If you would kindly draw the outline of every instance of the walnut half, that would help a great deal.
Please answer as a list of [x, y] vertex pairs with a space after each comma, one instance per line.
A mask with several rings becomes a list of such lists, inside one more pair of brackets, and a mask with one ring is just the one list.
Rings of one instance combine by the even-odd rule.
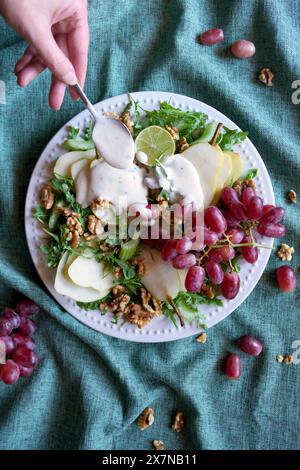
[[154, 411], [152, 408], [148, 407], [146, 408], [145, 408], [143, 412], [138, 419], [138, 425], [139, 427], [142, 431], [146, 429], [154, 423]]

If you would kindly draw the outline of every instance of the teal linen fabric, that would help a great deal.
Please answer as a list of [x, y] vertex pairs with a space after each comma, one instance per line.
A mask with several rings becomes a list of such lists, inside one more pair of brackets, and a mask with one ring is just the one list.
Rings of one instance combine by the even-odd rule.
[[[13, 386], [0, 385], [0, 449], [150, 449], [152, 439], [163, 439], [167, 449], [296, 449], [300, 447], [300, 365], [282, 366], [274, 361], [277, 353], [293, 353], [292, 342], [300, 337], [299, 292], [287, 295], [279, 293], [274, 282], [274, 269], [282, 264], [273, 254], [264, 275], [252, 294], [233, 314], [208, 332], [208, 342], [203, 346], [193, 338], [162, 344], [134, 344], [97, 333], [76, 321], [53, 300], [37, 276], [26, 245], [23, 223], [24, 203], [27, 185], [36, 161], [47, 142], [63, 124], [82, 109], [82, 105], [66, 98], [61, 112], [52, 111], [47, 104], [49, 76], [47, 71], [24, 90], [16, 86], [13, 66], [26, 44], [0, 20], [0, 79], [6, 83], [6, 104], [0, 104], [0, 176], [1, 232], [0, 277], [1, 303], [14, 302], [18, 296], [27, 295], [42, 306], [36, 338], [42, 362], [31, 380], [25, 379]], [[181, 0], [89, 1], [89, 18], [91, 41], [86, 90], [93, 102], [128, 91], [157, 90], [177, 92], [202, 100], [221, 111], [246, 130], [263, 157], [271, 176], [278, 204], [286, 207], [286, 221], [289, 231], [284, 240], [297, 251], [291, 264], [299, 273], [299, 207], [288, 203], [285, 194], [292, 187], [300, 193], [299, 130], [299, 106], [291, 103], [292, 81], [300, 79], [299, 58], [300, 0], [239, 0], [213, 1]], [[228, 381], [222, 370], [222, 358], [230, 351], [237, 351], [234, 340], [245, 333], [260, 337], [265, 347], [259, 359], [243, 355], [243, 373], [240, 381]], [[233, 58], [227, 49], [231, 42], [244, 37], [254, 40], [258, 52], [252, 59], [243, 61]], [[212, 27], [223, 27], [226, 42], [214, 47], [202, 47], [194, 41], [197, 34]], [[154, 425], [144, 432], [139, 431], [135, 421], [146, 406], [153, 406], [156, 417]], [[169, 428], [175, 410], [181, 410], [187, 415], [186, 430], [178, 435]], [[261, 67], [270, 67], [275, 73], [274, 88], [266, 88], [255, 79]]]

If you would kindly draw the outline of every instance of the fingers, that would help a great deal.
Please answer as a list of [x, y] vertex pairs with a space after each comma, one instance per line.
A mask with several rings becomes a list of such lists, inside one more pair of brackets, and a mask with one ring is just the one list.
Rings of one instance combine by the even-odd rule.
[[[62, 104], [64, 98], [66, 86], [63, 82], [59, 80], [52, 74], [52, 80], [49, 95], [49, 101], [50, 107], [56, 110], [59, 110]], [[68, 47], [66, 37], [64, 34], [56, 34], [56, 40], [57, 44], [66, 57], [68, 57]]]
[[54, 38], [50, 26], [46, 27], [41, 25], [35, 27], [33, 36], [30, 38], [36, 49], [47, 67], [49, 67], [55, 77], [61, 81], [68, 85], [74, 85], [77, 81], [77, 80], [74, 68], [72, 64], [61, 49]]
[[35, 79], [39, 74], [45, 70], [46, 66], [40, 60], [38, 56], [34, 56], [31, 60], [17, 75], [17, 80], [18, 84], [22, 87], [25, 87]]
[[20, 59], [16, 62], [14, 72], [17, 75], [25, 66], [29, 64], [32, 59], [36, 54], [36, 51], [32, 45], [31, 45], [27, 47]]
[[[74, 67], [79, 84], [83, 87], [86, 75], [88, 60], [89, 36], [89, 32], [87, 20], [86, 15], [79, 23], [78, 21], [76, 28], [70, 32], [67, 36], [68, 49], [69, 53], [69, 57]], [[70, 93], [73, 99], [78, 99], [79, 97], [73, 88], [70, 88]]]

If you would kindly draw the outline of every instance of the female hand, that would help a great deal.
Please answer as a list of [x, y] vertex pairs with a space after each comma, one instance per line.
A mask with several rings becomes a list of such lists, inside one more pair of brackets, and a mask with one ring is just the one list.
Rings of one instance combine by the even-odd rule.
[[[77, 81], [83, 87], [86, 74], [89, 39], [89, 33], [87, 19], [87, 0], [0, 0], [0, 13], [13, 28], [28, 41], [29, 45], [22, 56], [15, 65], [15, 72], [19, 86], [25, 87], [47, 67], [52, 71], [52, 79], [49, 96], [50, 106], [54, 109], [59, 109], [63, 101], [66, 85], [74, 85]], [[75, 99], [79, 98], [74, 90], [70, 87], [70, 94]]]

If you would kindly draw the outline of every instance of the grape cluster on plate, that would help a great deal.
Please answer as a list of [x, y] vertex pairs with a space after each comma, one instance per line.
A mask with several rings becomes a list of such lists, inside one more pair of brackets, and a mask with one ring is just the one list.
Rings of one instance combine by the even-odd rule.
[[240, 288], [240, 280], [235, 261], [240, 258], [253, 265], [258, 259], [259, 248], [264, 246], [256, 241], [256, 233], [266, 237], [277, 238], [284, 236], [287, 228], [281, 223], [285, 212], [283, 208], [270, 205], [265, 205], [261, 197], [257, 196], [253, 186], [245, 186], [238, 191], [231, 187], [225, 187], [222, 191], [218, 206], [210, 206], [204, 212], [204, 226], [193, 227], [194, 231], [201, 230], [203, 235], [203, 244], [198, 251], [194, 250], [193, 240], [185, 236], [180, 239], [170, 239], [163, 245], [161, 253], [163, 260], [171, 263], [175, 269], [188, 269], [185, 280], [185, 286], [188, 292], [199, 292], [206, 280], [215, 290], [216, 294], [220, 293], [227, 299], [232, 299], [236, 297]]
[[6, 363], [0, 365], [0, 379], [6, 384], [14, 384], [21, 377], [30, 377], [38, 363], [38, 357], [35, 350], [36, 346], [32, 337], [36, 330], [36, 326], [31, 317], [37, 315], [40, 309], [35, 303], [28, 299], [23, 299], [17, 304], [15, 309], [8, 308], [4, 308], [0, 316], [0, 343], [5, 344]]

